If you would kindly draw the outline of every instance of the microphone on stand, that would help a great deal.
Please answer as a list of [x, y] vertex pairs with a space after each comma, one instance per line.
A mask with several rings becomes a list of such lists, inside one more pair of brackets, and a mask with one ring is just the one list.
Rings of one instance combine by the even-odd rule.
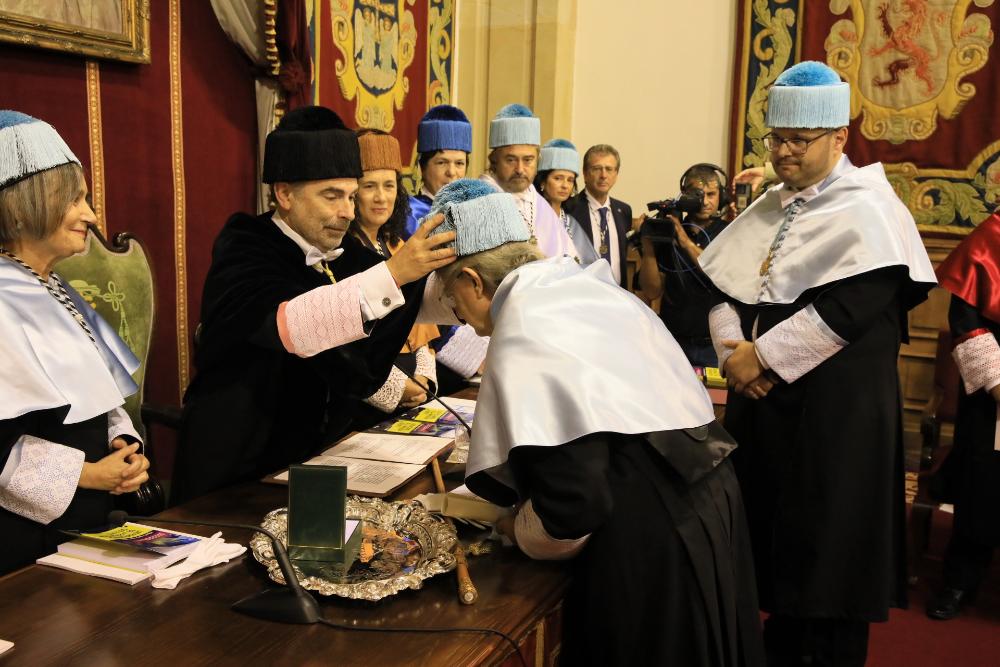
[[471, 437], [471, 427], [459, 413], [441, 399], [438, 394], [418, 380], [405, 369], [397, 366], [403, 373], [436, 401], [439, 403], [464, 426], [469, 436]]
[[279, 588], [269, 588], [240, 600], [232, 605], [233, 610], [264, 620], [302, 624], [312, 624], [320, 620], [319, 610], [315, 599], [301, 587], [296, 577], [285, 548], [276, 536], [269, 531], [258, 526], [214, 521], [196, 520], [164, 519], [131, 515], [119, 510], [109, 512], [108, 521], [113, 526], [120, 526], [128, 521], [144, 523], [199, 525], [246, 530], [264, 534], [270, 539], [275, 557], [285, 580], [286, 586]]

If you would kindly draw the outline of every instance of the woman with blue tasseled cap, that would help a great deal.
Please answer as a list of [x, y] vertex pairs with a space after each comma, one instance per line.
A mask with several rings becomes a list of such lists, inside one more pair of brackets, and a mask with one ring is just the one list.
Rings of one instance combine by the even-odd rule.
[[574, 144], [567, 140], [558, 138], [549, 141], [541, 148], [537, 175], [534, 180], [534, 187], [548, 203], [559, 218], [576, 249], [576, 257], [581, 264], [588, 265], [599, 258], [593, 245], [575, 217], [563, 207], [567, 200], [577, 194], [577, 185], [576, 180], [579, 175], [580, 156]]
[[531, 559], [562, 561], [573, 576], [563, 604], [561, 663], [569, 665], [682, 665], [686, 667], [728, 667], [764, 665], [749, 540], [738, 485], [727, 457], [735, 445], [715, 422], [710, 399], [680, 349], [655, 313], [618, 286], [606, 261], [583, 267], [566, 255], [547, 259], [531, 238], [513, 198], [483, 182], [460, 180], [443, 188], [434, 202], [446, 218], [438, 229], [455, 231], [456, 262], [436, 274], [458, 317], [484, 336], [491, 335], [465, 477], [470, 490], [498, 505], [514, 507], [514, 513], [496, 526]]
[[408, 238], [416, 229], [421, 219], [428, 213], [433, 199], [438, 190], [449, 182], [465, 177], [472, 148], [472, 131], [470, 123], [462, 110], [450, 105], [438, 105], [428, 110], [422, 118], [418, 126], [417, 152], [421, 176], [421, 189], [419, 193], [410, 197], [410, 210], [403, 238]]
[[52, 270], [56, 262], [86, 249], [88, 224], [97, 220], [87, 201], [87, 188], [80, 162], [51, 125], [16, 111], [0, 111], [0, 339], [0, 531], [5, 545], [0, 550], [0, 575], [55, 551], [58, 543], [68, 539], [60, 529], [86, 530], [103, 527], [112, 504], [112, 495], [133, 492], [146, 480], [149, 463], [140, 451], [140, 438], [122, 404], [138, 388], [130, 375], [140, 366], [138, 360], [108, 324]]

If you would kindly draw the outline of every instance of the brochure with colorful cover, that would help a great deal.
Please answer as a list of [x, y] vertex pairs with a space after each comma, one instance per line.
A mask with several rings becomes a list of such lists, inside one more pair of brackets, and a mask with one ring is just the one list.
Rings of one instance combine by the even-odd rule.
[[[454, 429], [459, 422], [457, 418], [438, 404], [431, 402], [406, 411], [398, 416], [382, 422], [370, 428], [369, 432], [384, 432], [409, 435], [431, 436], [445, 438], [455, 438]], [[450, 406], [470, 425], [474, 422], [475, 401], [463, 399], [448, 399]]]
[[121, 526], [97, 533], [76, 533], [72, 531], [67, 531], [81, 537], [124, 545], [146, 551], [167, 555], [190, 551], [201, 538], [197, 536], [175, 532], [134, 523], [128, 522]]

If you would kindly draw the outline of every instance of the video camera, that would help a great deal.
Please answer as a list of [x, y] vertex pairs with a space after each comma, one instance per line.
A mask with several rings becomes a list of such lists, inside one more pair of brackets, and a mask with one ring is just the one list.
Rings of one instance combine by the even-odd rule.
[[704, 198], [704, 192], [698, 188], [691, 188], [673, 199], [667, 199], [647, 203], [647, 209], [656, 214], [644, 221], [641, 231], [642, 237], [650, 239], [654, 243], [676, 243], [675, 226], [668, 216], [678, 216], [685, 214], [696, 213], [702, 209]]

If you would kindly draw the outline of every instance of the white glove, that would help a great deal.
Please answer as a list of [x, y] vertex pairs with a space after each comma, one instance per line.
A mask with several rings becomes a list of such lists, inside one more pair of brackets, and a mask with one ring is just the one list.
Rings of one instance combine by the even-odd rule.
[[217, 532], [212, 537], [202, 539], [194, 550], [181, 562], [165, 568], [153, 571], [152, 586], [156, 588], [174, 589], [181, 580], [202, 569], [226, 562], [241, 555], [246, 551], [246, 547], [240, 544], [226, 543], [221, 537], [221, 532]]

